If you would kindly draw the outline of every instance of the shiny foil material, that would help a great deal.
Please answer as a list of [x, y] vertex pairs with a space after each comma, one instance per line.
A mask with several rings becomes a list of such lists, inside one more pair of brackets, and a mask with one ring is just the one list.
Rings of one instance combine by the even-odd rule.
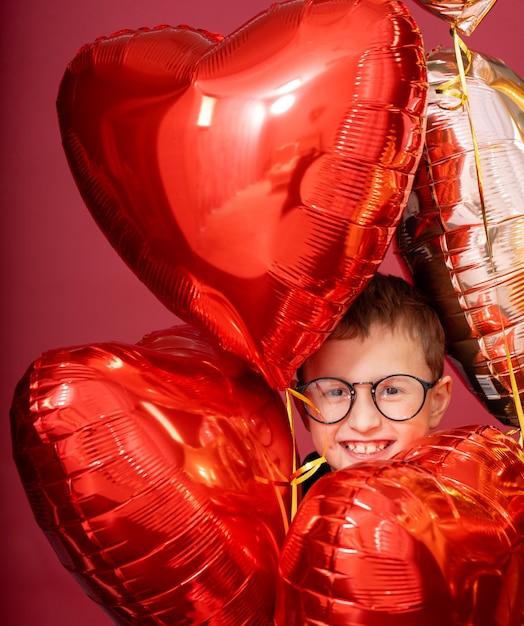
[[313, 486], [299, 508], [282, 550], [275, 626], [521, 626], [524, 607], [524, 456], [522, 448], [495, 428], [478, 426], [442, 432], [427, 437], [389, 462], [364, 463], [326, 475]]
[[497, 0], [414, 0], [419, 4], [434, 14], [444, 19], [457, 27], [458, 30], [465, 35], [470, 35], [494, 5]]
[[398, 245], [418, 287], [425, 291], [437, 308], [447, 335], [448, 349], [474, 392], [492, 414], [505, 424], [519, 425], [506, 355], [510, 356], [516, 379], [515, 391], [524, 399], [524, 145], [524, 85], [521, 78], [501, 61], [472, 52], [472, 61], [467, 80], [472, 123], [478, 144], [483, 200], [479, 192], [479, 181], [475, 169], [475, 150], [467, 111], [449, 89], [441, 95], [436, 90], [458, 75], [454, 51], [442, 50], [431, 54], [428, 61], [430, 95], [425, 149], [411, 197], [398, 230]]
[[280, 397], [259, 375], [247, 369], [244, 363], [214, 347], [209, 341], [187, 326], [153, 334], [137, 345], [106, 343], [49, 351], [35, 361], [17, 387], [11, 413], [14, 457], [35, 517], [61, 561], [92, 599], [101, 605], [117, 624], [155, 625], [210, 624], [236, 626], [272, 623], [278, 558], [289, 520], [290, 490], [283, 478], [291, 474], [292, 446], [286, 409]]
[[419, 30], [404, 5], [396, 0], [295, 0], [273, 5], [226, 38], [184, 26], [124, 31], [85, 46], [68, 66], [59, 89], [57, 106], [63, 145], [76, 182], [89, 209], [115, 249], [150, 290], [177, 316], [213, 337], [216, 342], [260, 371], [273, 388], [287, 387], [297, 367], [317, 349], [381, 263], [404, 208], [421, 152], [427, 91], [425, 59]]

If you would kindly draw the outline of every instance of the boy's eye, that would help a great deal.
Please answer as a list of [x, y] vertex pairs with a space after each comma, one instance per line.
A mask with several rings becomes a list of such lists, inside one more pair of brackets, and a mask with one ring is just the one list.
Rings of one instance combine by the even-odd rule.
[[332, 388], [325, 391], [325, 395], [330, 396], [337, 397], [341, 397], [347, 395], [347, 389], [341, 388]]
[[336, 381], [323, 379], [310, 384], [306, 392], [314, 402], [319, 401], [338, 402], [346, 399], [350, 397], [350, 391], [344, 384]]
[[393, 377], [390, 377], [379, 384], [376, 390], [376, 396], [386, 400], [399, 400], [403, 397], [419, 393], [420, 383], [415, 379], [403, 376], [397, 376]]
[[389, 386], [380, 390], [381, 393], [386, 396], [393, 396], [400, 393], [400, 389], [396, 387]]
[[350, 397], [350, 393], [348, 388], [344, 385], [335, 385], [331, 384], [323, 389], [322, 390], [322, 394], [326, 400], [335, 401], [344, 400]]

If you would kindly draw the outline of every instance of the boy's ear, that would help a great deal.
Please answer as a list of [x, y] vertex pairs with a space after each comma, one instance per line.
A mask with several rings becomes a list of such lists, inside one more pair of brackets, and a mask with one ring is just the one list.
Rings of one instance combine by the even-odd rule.
[[[310, 424], [309, 417], [305, 409], [303, 402], [293, 395], [293, 400], [296, 408], [301, 418], [305, 428], [309, 433], [310, 429]], [[295, 389], [298, 383], [295, 379], [292, 383], [293, 390]]]
[[435, 387], [431, 391], [429, 425], [432, 429], [437, 427], [440, 423], [450, 403], [452, 391], [452, 379], [450, 375], [445, 375], [440, 379]]

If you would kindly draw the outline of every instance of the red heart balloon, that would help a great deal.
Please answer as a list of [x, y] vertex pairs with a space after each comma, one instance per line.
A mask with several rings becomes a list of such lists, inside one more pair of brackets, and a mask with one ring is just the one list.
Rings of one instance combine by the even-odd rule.
[[281, 576], [275, 624], [279, 626], [313, 625], [318, 626], [520, 626], [524, 607], [524, 451], [514, 442], [492, 427], [471, 427], [439, 433], [423, 439], [415, 446], [387, 463], [366, 463], [328, 474], [313, 486], [299, 508], [283, 547], [280, 563]]
[[37, 360], [19, 384], [12, 409], [13, 446], [16, 463], [37, 520], [61, 560], [92, 599], [101, 604], [118, 624], [221, 624], [233, 626], [272, 623], [279, 548], [287, 530], [289, 487], [277, 487], [291, 472], [292, 447], [286, 411], [279, 395], [257, 374], [247, 369], [244, 363], [216, 349], [193, 330], [179, 327], [170, 332], [156, 333], [136, 347], [114, 343], [50, 351]]
[[419, 31], [405, 7], [395, 0], [296, 0], [272, 6], [226, 38], [184, 27], [122, 32], [85, 46], [67, 68], [58, 95], [58, 112], [64, 147], [82, 197], [114, 247], [137, 275], [170, 310], [261, 371], [272, 386], [286, 387], [299, 364], [321, 343], [375, 271], [384, 256], [405, 202], [421, 152], [427, 86], [424, 56]]

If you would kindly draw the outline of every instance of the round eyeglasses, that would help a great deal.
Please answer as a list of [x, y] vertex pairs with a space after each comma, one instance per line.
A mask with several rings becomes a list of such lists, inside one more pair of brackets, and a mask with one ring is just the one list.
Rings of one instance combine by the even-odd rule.
[[344, 380], [336, 378], [320, 378], [312, 380], [303, 385], [297, 386], [296, 390], [306, 398], [308, 402], [302, 401], [308, 415], [317, 422], [325, 424], [334, 424], [343, 420], [349, 413], [356, 397], [356, 385], [369, 385], [372, 399], [379, 412], [388, 419], [396, 421], [406, 421], [411, 419], [419, 413], [425, 403], [427, 392], [437, 384], [438, 380], [434, 382], [428, 382], [408, 374], [397, 374], [387, 376], [375, 382], [358, 382], [350, 383]]

